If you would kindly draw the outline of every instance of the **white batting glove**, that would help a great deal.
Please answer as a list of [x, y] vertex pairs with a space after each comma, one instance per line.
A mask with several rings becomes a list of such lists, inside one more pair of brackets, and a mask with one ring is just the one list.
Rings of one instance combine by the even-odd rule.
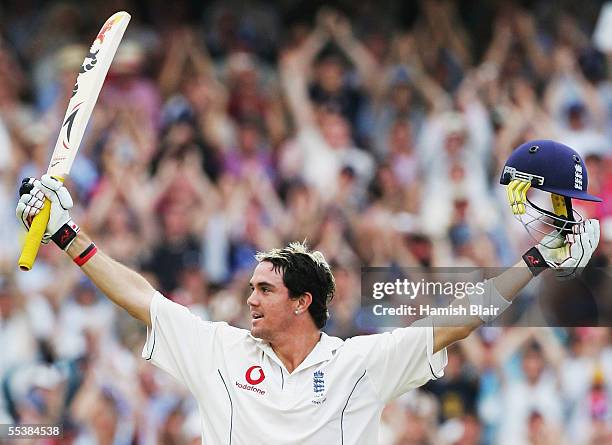
[[[578, 275], [581, 271], [588, 263], [599, 242], [600, 232], [599, 221], [595, 219], [590, 219], [578, 224], [574, 225], [572, 232], [564, 237], [560, 236], [558, 231], [552, 232], [543, 238], [541, 242], [535, 248], [549, 267], [555, 269], [555, 273], [559, 278], [570, 279]], [[534, 255], [528, 255], [534, 253], [532, 249], [523, 256], [528, 265], [532, 266], [534, 261], [538, 261], [538, 257], [534, 259]]]
[[28, 231], [33, 219], [42, 209], [45, 198], [49, 199], [51, 206], [50, 217], [42, 241], [46, 245], [51, 239], [61, 248], [65, 250], [75, 238], [80, 228], [70, 219], [69, 210], [74, 205], [70, 194], [60, 181], [48, 175], [43, 175], [40, 181], [33, 178], [28, 178], [24, 180], [20, 189], [21, 196], [17, 205], [16, 215]]

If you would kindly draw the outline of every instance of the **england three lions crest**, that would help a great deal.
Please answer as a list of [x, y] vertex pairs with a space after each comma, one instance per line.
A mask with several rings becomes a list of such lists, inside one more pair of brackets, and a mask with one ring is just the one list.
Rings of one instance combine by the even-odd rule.
[[319, 370], [313, 373], [313, 391], [314, 397], [312, 401], [315, 404], [322, 404], [325, 400], [326, 391], [325, 376], [324, 372]]

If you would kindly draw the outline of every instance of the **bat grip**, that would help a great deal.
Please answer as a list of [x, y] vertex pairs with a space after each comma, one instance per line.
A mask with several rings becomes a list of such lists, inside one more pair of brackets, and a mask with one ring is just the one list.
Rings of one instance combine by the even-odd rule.
[[39, 213], [34, 217], [29, 230], [26, 235], [24, 245], [18, 262], [19, 268], [23, 271], [30, 271], [34, 263], [44, 234], [50, 216], [51, 202], [46, 198], [43, 207]]

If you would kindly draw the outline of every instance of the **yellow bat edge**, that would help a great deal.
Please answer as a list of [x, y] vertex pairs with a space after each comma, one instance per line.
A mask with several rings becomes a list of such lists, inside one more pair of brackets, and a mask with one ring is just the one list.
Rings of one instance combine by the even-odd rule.
[[[23, 271], [27, 271], [31, 270], [36, 259], [46, 227], [50, 216], [51, 202], [46, 198], [43, 207], [39, 213], [34, 218], [29, 230], [26, 235], [24, 245], [18, 262], [19, 268]], [[56, 179], [63, 181], [64, 178], [56, 177]]]

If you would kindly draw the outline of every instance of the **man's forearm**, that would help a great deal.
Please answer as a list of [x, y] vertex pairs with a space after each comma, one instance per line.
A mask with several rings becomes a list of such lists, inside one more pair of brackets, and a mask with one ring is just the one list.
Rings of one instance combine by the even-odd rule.
[[512, 302], [515, 299], [521, 289], [528, 284], [533, 277], [531, 272], [524, 261], [520, 261], [511, 268], [508, 269], [498, 276], [492, 279], [495, 287], [505, 300]]
[[[124, 309], [132, 316], [150, 326], [150, 306], [155, 290], [142, 276], [114, 260], [99, 250], [96, 254], [87, 261], [81, 268], [97, 287], [113, 302]], [[92, 242], [90, 238], [81, 231], [66, 251], [72, 259], [80, 255]]]
[[[526, 264], [521, 261], [491, 280], [494, 287], [505, 301], [511, 302], [515, 299], [521, 289], [530, 281], [533, 276]], [[478, 316], [465, 316], [461, 326], [436, 326], [435, 319], [431, 320], [434, 325], [434, 353], [439, 351], [453, 343], [466, 337], [472, 332], [484, 323]], [[465, 304], [463, 302], [456, 304]]]

